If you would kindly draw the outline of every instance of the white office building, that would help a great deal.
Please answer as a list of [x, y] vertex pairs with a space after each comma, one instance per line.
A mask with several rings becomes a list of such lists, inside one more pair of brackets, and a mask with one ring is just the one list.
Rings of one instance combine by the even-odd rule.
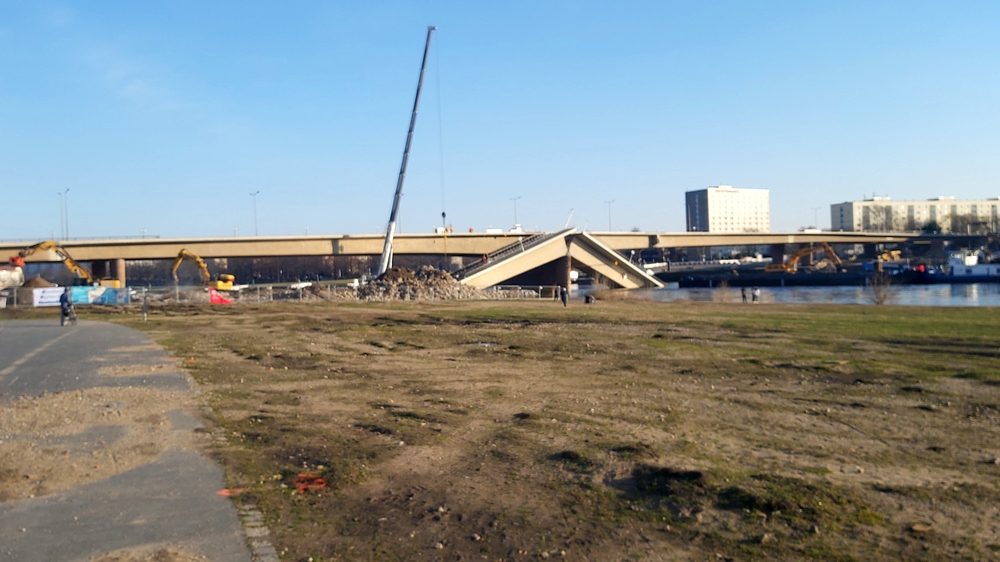
[[997, 232], [998, 223], [998, 209], [1000, 197], [981, 200], [958, 200], [950, 196], [925, 200], [893, 201], [888, 197], [880, 197], [831, 205], [831, 226], [834, 231], [877, 232], [907, 232], [927, 230], [945, 233], [972, 233]]
[[750, 232], [770, 233], [769, 189], [757, 189], [734, 188], [725, 184], [700, 190], [685, 192], [687, 232], [735, 233]]

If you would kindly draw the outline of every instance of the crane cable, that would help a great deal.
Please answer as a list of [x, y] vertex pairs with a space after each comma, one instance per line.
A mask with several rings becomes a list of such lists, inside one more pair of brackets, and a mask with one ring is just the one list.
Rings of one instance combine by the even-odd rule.
[[444, 230], [444, 248], [445, 261], [448, 262], [447, 242], [448, 228], [446, 214], [446, 200], [445, 177], [444, 153], [443, 132], [442, 102], [440, 74], [440, 34], [438, 41], [434, 46], [435, 54], [435, 67], [437, 114], [438, 118], [439, 136], [439, 171], [441, 187], [441, 208], [442, 226]]

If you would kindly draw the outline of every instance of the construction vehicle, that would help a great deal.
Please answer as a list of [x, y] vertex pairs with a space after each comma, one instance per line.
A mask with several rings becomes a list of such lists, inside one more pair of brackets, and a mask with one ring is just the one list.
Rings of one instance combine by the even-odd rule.
[[795, 273], [798, 269], [798, 263], [802, 258], [824, 250], [828, 259], [831, 264], [838, 269], [843, 267], [843, 262], [828, 243], [823, 242], [818, 246], [811, 246], [798, 251], [793, 256], [783, 263], [777, 264], [770, 264], [764, 267], [766, 272], [780, 272]]
[[878, 259], [884, 262], [894, 262], [901, 261], [901, 250], [888, 250], [879, 255]]
[[36, 253], [44, 251], [52, 251], [62, 260], [69, 270], [77, 276], [73, 284], [79, 286], [94, 286], [98, 285], [109, 288], [121, 288], [120, 280], [112, 278], [106, 278], [96, 281], [91, 274], [71, 257], [67, 250], [56, 241], [46, 241], [28, 247], [9, 259], [11, 265], [16, 268], [25, 267], [24, 258]]
[[19, 287], [24, 284], [25, 280], [23, 273], [24, 261], [20, 256], [12, 256], [10, 259], [10, 266], [0, 266], [0, 289], [15, 287]]
[[221, 291], [232, 291], [235, 280], [235, 276], [228, 274], [220, 274], [217, 279], [213, 280], [205, 262], [201, 257], [186, 250], [182, 249], [178, 254], [172, 265], [171, 273], [175, 286], [178, 282], [177, 270], [184, 260], [189, 260], [194, 262], [198, 268], [204, 284], [209, 287]]

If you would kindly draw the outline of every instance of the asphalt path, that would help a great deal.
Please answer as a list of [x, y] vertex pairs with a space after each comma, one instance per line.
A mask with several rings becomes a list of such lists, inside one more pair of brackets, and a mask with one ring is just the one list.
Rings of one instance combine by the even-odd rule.
[[[122, 549], [147, 550], [173, 548], [219, 562], [251, 562], [251, 557], [236, 509], [230, 500], [216, 493], [224, 488], [222, 471], [193, 448], [168, 448], [151, 463], [101, 480], [36, 498], [0, 502], [0, 560], [31, 562], [83, 561]], [[147, 375], [116, 377], [100, 375], [101, 358], [113, 354], [117, 365], [161, 365], [172, 358], [140, 332], [112, 324], [82, 321], [75, 327], [61, 327], [56, 320], [0, 321], [0, 409], [22, 396], [36, 397], [44, 394], [99, 387], [133, 386], [169, 390], [191, 390], [188, 378], [180, 371], [161, 370]], [[174, 431], [192, 431], [201, 425], [196, 419], [178, 410], [166, 416]]]

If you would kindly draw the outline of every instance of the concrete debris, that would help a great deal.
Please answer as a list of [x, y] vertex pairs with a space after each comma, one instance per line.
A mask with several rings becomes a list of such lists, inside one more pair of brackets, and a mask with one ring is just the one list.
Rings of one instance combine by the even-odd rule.
[[380, 277], [360, 287], [357, 292], [359, 300], [374, 301], [405, 300], [469, 300], [490, 298], [482, 291], [459, 283], [446, 272], [430, 266], [424, 266], [415, 272], [405, 268], [392, 268]]
[[[481, 300], [538, 298], [540, 288], [529, 288], [513, 287], [494, 290], [482, 290], [459, 283], [447, 272], [428, 265], [415, 271], [404, 268], [392, 268], [382, 276], [356, 287], [315, 282], [308, 286], [290, 287], [262, 285], [245, 286], [223, 295], [237, 303], [251, 304], [275, 301], [299, 301], [306, 302], [329, 301], [379, 301], [472, 300]], [[207, 288], [186, 286], [147, 293], [147, 299], [158, 304], [187, 303], [193, 304], [210, 303]], [[133, 295], [133, 302], [141, 302], [142, 294]]]

